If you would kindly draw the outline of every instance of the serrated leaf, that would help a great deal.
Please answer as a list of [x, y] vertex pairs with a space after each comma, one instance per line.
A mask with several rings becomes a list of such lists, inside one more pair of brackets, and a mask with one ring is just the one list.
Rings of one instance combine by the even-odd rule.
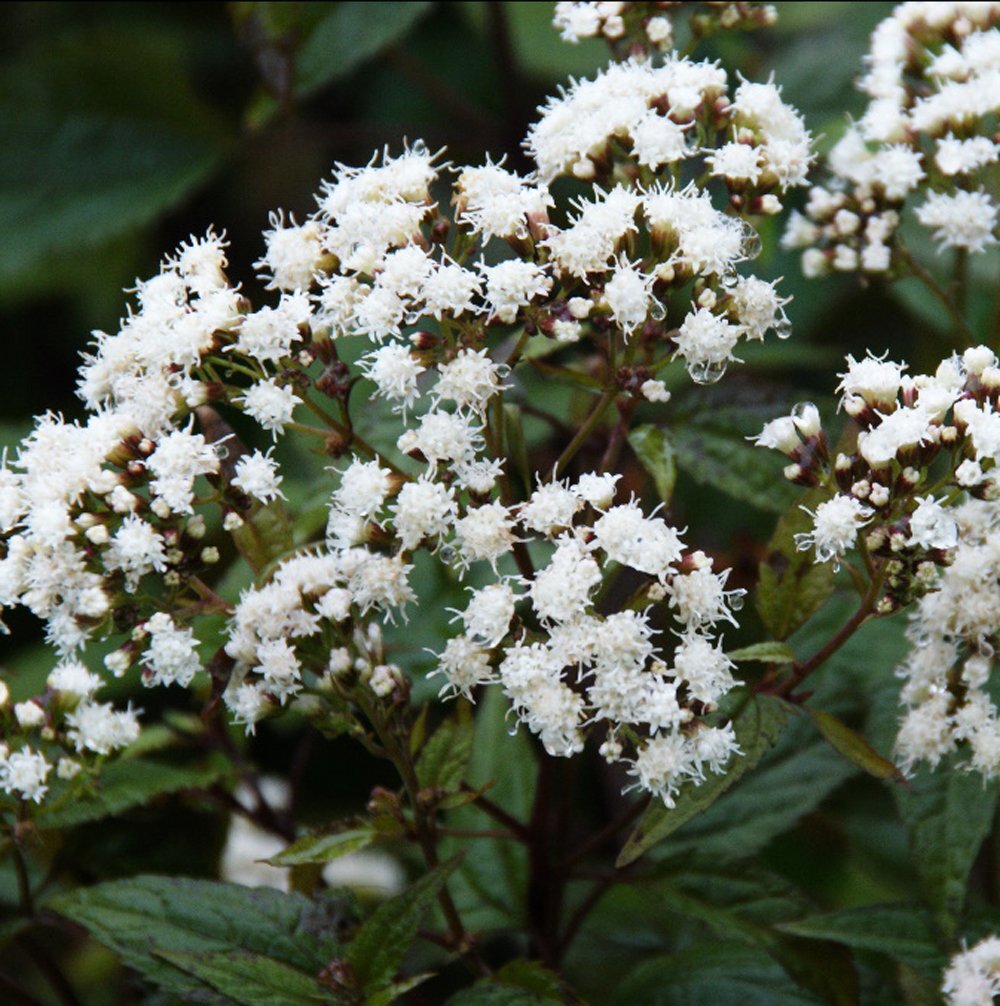
[[780, 519], [768, 547], [766, 558], [760, 564], [758, 585], [754, 595], [756, 609], [766, 627], [777, 640], [784, 640], [803, 624], [827, 601], [834, 589], [834, 573], [830, 563], [817, 563], [812, 553], [798, 550], [794, 535], [811, 529], [812, 518], [800, 508], [804, 505], [812, 508], [825, 497], [820, 491], [810, 491]]
[[433, 973], [422, 973], [393, 983], [385, 988], [374, 993], [365, 999], [364, 1006], [390, 1006], [406, 993], [433, 977]]
[[657, 859], [692, 853], [717, 862], [748, 858], [813, 810], [826, 796], [858, 770], [837, 754], [804, 718], [796, 718], [786, 726], [776, 745], [768, 751], [758, 765], [702, 814], [695, 817], [653, 850]]
[[563, 1006], [568, 1003], [582, 1005], [582, 1000], [568, 989], [558, 975], [534, 961], [516, 960], [508, 963], [491, 976], [460, 992], [448, 1000], [447, 1006]]
[[820, 733], [835, 750], [845, 758], [875, 778], [891, 780], [898, 782], [903, 781], [903, 775], [894, 763], [880, 755], [870, 743], [860, 734], [826, 711], [805, 706], [804, 710], [816, 726]]
[[192, 952], [160, 951], [156, 955], [209, 988], [242, 1006], [316, 1006], [317, 1001], [337, 1002], [331, 992], [322, 989], [314, 976], [269, 957], [238, 951], [196, 953]]
[[[34, 821], [39, 829], [48, 829], [69, 827], [113, 816], [150, 802], [160, 796], [185, 790], [205, 789], [225, 778], [232, 769], [222, 757], [197, 766], [184, 766], [143, 758], [116, 760], [103, 768], [92, 789], [81, 791], [63, 804], [59, 803], [60, 790], [54, 787], [50, 799], [51, 811], [43, 806]], [[79, 782], [71, 782], [68, 787], [78, 786]]]
[[785, 932], [807, 938], [833, 941], [850, 947], [884, 954], [896, 961], [901, 961], [914, 967], [923, 973], [939, 976], [947, 960], [941, 949], [932, 916], [918, 905], [891, 904], [866, 906], [814, 916], [797, 921], [779, 924], [778, 928]]
[[727, 658], [735, 662], [752, 661], [757, 662], [782, 664], [794, 662], [796, 658], [794, 651], [786, 643], [774, 641], [754, 644], [726, 653]]
[[444, 721], [431, 737], [422, 750], [416, 766], [417, 778], [421, 787], [438, 789], [444, 792], [452, 792], [458, 789], [466, 773], [471, 754], [474, 728], [469, 703], [463, 700], [459, 702], [455, 717]]
[[313, 864], [323, 864], [331, 862], [343, 856], [363, 849], [371, 845], [377, 836], [377, 832], [372, 828], [354, 828], [331, 834], [311, 834], [303, 836], [266, 861], [275, 866], [286, 867]]
[[758, 435], [765, 422], [788, 410], [788, 402], [740, 381], [731, 381], [678, 403], [677, 413], [671, 427], [671, 439], [678, 467], [700, 483], [720, 490], [733, 498], [767, 511], [785, 513], [795, 497], [797, 491], [782, 475], [784, 463], [781, 457], [751, 444], [747, 438]]
[[672, 498], [677, 472], [675, 452], [668, 434], [660, 428], [652, 425], [641, 425], [632, 429], [628, 435], [628, 441], [636, 455], [652, 478], [658, 494], [664, 504], [669, 505]]
[[415, 938], [422, 920], [460, 860], [456, 856], [419, 879], [405, 891], [382, 903], [359, 930], [347, 948], [346, 959], [365, 994], [369, 996], [390, 984]]
[[753, 768], [776, 741], [787, 718], [787, 709], [782, 701], [766, 696], [754, 696], [733, 722], [738, 744], [743, 754], [734, 756], [725, 772], [710, 776], [702, 785], [688, 784], [681, 791], [672, 809], [657, 801], [648, 808], [617, 859], [616, 866], [620, 868], [633, 862], [696, 815], [706, 810], [739, 779]]
[[897, 806], [909, 832], [915, 862], [925, 888], [929, 903], [939, 923], [950, 935], [954, 930], [956, 917], [964, 905], [969, 874], [983, 842], [990, 830], [1000, 790], [1000, 781], [985, 782], [978, 773], [967, 772], [958, 767], [954, 758], [948, 758], [933, 770], [924, 766], [911, 778], [909, 788], [898, 787], [893, 791]]
[[141, 876], [80, 889], [49, 900], [45, 907], [88, 929], [93, 937], [115, 952], [125, 965], [188, 1002], [218, 1003], [220, 996], [206, 990], [204, 982], [168, 963], [161, 955], [165, 953], [197, 954], [238, 952], [264, 955], [310, 974], [317, 973], [343, 952], [333, 933], [340, 922], [336, 905], [330, 901], [311, 901], [297, 894], [196, 879]]
[[699, 945], [669, 956], [655, 958], [639, 965], [621, 985], [614, 999], [614, 1006], [689, 1006], [696, 1003], [710, 1003], [714, 1006], [806, 1006], [820, 1001], [810, 993], [796, 986], [777, 963], [761, 951], [739, 944], [718, 943], [713, 945]]

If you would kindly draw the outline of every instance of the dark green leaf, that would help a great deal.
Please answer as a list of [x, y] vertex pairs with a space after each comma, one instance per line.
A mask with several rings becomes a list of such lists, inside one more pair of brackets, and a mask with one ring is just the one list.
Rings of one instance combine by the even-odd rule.
[[[450, 838], [444, 845], [450, 852], [463, 851], [465, 855], [450, 885], [455, 901], [467, 926], [475, 932], [522, 925], [525, 911], [524, 900], [527, 881], [527, 854], [522, 843], [502, 840], [478, 840], [472, 843]], [[468, 781], [471, 786], [486, 789], [486, 796], [520, 821], [528, 821], [533, 801], [537, 763], [525, 729], [510, 737], [507, 700], [500, 689], [487, 689], [476, 710], [472, 756], [469, 764]], [[468, 829], [496, 828], [498, 823], [471, 804], [455, 810], [447, 819], [456, 826]]]
[[[77, 792], [64, 803], [59, 803], [60, 789], [53, 788], [50, 811], [43, 807], [36, 817], [37, 826], [42, 829], [64, 828], [119, 814], [134, 807], [141, 806], [163, 795], [180, 791], [204, 789], [211, 786], [227, 775], [230, 770], [228, 762], [221, 758], [199, 766], [183, 766], [142, 758], [130, 758], [112, 762], [103, 768], [92, 789]], [[75, 780], [66, 787], [70, 792], [79, 787], [80, 780]]]
[[320, 1001], [335, 1002], [334, 996], [323, 990], [314, 976], [269, 957], [238, 951], [197, 953], [193, 952], [160, 951], [157, 955], [207, 987], [225, 996], [227, 1000], [246, 1006], [313, 1006]]
[[762, 952], [740, 944], [717, 943], [713, 945], [700, 945], [666, 957], [658, 957], [641, 964], [622, 984], [614, 1001], [617, 1006], [687, 1006], [709, 1002], [714, 1006], [806, 1006], [820, 1001], [810, 993], [796, 987], [778, 964]]
[[776, 742], [787, 717], [786, 709], [782, 701], [765, 696], [757, 696], [750, 700], [734, 721], [734, 729], [742, 754], [733, 757], [726, 772], [711, 776], [701, 785], [688, 784], [680, 793], [672, 809], [657, 801], [648, 808], [617, 859], [616, 866], [623, 867], [634, 861], [692, 818], [706, 810], [731, 786], [758, 763], [770, 747]]
[[393, 983], [365, 998], [364, 1006], [389, 1006], [394, 1003], [407, 992], [434, 976], [430, 973], [423, 973]]
[[780, 664], [794, 662], [795, 658], [795, 653], [787, 644], [779, 642], [762, 642], [732, 651], [726, 654], [730, 659], [736, 662], [749, 661]]
[[941, 925], [950, 933], [954, 931], [955, 917], [963, 907], [969, 873], [992, 823], [1000, 786], [997, 779], [987, 784], [978, 773], [962, 771], [954, 758], [948, 758], [933, 771], [925, 766], [918, 771], [907, 788], [898, 787], [893, 791], [897, 805], [909, 832], [915, 861], [925, 887], [930, 905]]
[[99, 34], [86, 30], [55, 39], [9, 63], [0, 77], [0, 124], [5, 139], [0, 155], [0, 224], [5, 234], [17, 237], [0, 245], [0, 284], [11, 289], [32, 270], [53, 270], [53, 256], [79, 256], [156, 219], [205, 181], [218, 165], [229, 142], [224, 131], [194, 90], [182, 51], [152, 31], [118, 29]]
[[353, 828], [340, 832], [329, 834], [311, 834], [303, 836], [267, 861], [273, 865], [285, 867], [312, 864], [325, 864], [345, 855], [367, 847], [375, 840], [377, 833], [372, 827]]
[[892, 904], [867, 906], [829, 913], [778, 925], [782, 931], [808, 938], [833, 941], [858, 949], [874, 951], [911, 965], [924, 973], [939, 976], [946, 962], [946, 956], [942, 952], [931, 915], [924, 909], [915, 905]]
[[581, 1000], [565, 987], [559, 976], [533, 961], [515, 960], [505, 965], [493, 975], [460, 992], [448, 1000], [448, 1006], [562, 1006], [567, 1003], [581, 1004]]
[[761, 760], [759, 765], [719, 800], [672, 835], [654, 851], [657, 859], [692, 852], [713, 861], [744, 859], [751, 856], [810, 812], [832, 791], [857, 770], [830, 748], [805, 718], [796, 718], [786, 726], [778, 742]]
[[299, 895], [268, 889], [182, 878], [141, 876], [80, 889], [50, 900], [46, 907], [88, 929], [95, 939], [112, 949], [126, 965], [165, 989], [192, 1002], [218, 1002], [218, 995], [206, 992], [204, 982], [166, 962], [161, 954], [225, 954], [235, 952], [264, 955], [308, 974], [316, 974], [343, 951], [333, 934], [339, 922], [333, 902], [311, 901]]
[[418, 782], [422, 788], [438, 789], [444, 792], [451, 792], [458, 789], [466, 773], [472, 750], [474, 728], [469, 703], [463, 700], [459, 703], [455, 717], [445, 721], [435, 732], [422, 750], [416, 766]]
[[348, 947], [346, 958], [363, 991], [368, 995], [387, 987], [392, 981], [417, 934], [421, 922], [458, 862], [458, 857], [454, 857], [421, 878], [405, 891], [381, 904], [361, 928]]
[[[788, 410], [788, 402], [763, 394], [749, 386], [734, 382], [723, 388], [710, 390], [679, 404], [678, 414], [671, 427], [671, 438], [677, 466], [701, 484], [721, 490], [733, 498], [775, 513], [785, 513], [796, 496], [796, 490], [782, 475], [784, 461], [776, 452], [767, 451], [748, 442], [747, 438], [759, 434], [765, 422]], [[686, 409], [687, 402], [695, 403]]]
[[759, 582], [755, 594], [756, 608], [767, 629], [779, 640], [784, 640], [811, 617], [829, 598], [834, 588], [834, 574], [830, 563], [817, 563], [812, 552], [798, 550], [793, 535], [811, 529], [812, 518], [801, 509], [802, 505], [813, 507], [824, 497], [819, 491], [810, 491], [780, 519], [768, 548], [768, 554], [759, 569]]
[[419, 21], [432, 5], [428, 2], [352, 2], [346, 1], [331, 5], [331, 10], [313, 29], [299, 51], [296, 66], [296, 95], [306, 97], [325, 85], [348, 76], [391, 44], [404, 36]]
[[677, 472], [675, 452], [667, 433], [660, 428], [652, 425], [640, 425], [629, 432], [628, 441], [636, 455], [652, 478], [658, 494], [662, 502], [669, 506], [673, 493]]
[[890, 779], [898, 782], [903, 780], [902, 773], [892, 762], [880, 755], [864, 737], [828, 712], [806, 706], [804, 710], [812, 720], [821, 734], [837, 752], [864, 771], [879, 779]]

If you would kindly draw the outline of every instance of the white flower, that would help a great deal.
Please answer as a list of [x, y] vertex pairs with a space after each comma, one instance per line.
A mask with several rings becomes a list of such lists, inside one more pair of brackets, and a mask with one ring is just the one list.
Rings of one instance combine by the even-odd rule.
[[102, 686], [102, 679], [97, 675], [92, 673], [78, 660], [69, 659], [62, 662], [53, 669], [48, 676], [47, 683], [50, 688], [63, 694], [81, 698], [89, 698]]
[[459, 565], [466, 568], [473, 561], [486, 560], [495, 571], [497, 560], [512, 549], [516, 540], [513, 531], [513, 519], [511, 513], [502, 503], [495, 501], [476, 507], [469, 508], [465, 516], [455, 522], [455, 544], [459, 554]]
[[390, 342], [371, 352], [361, 360], [359, 367], [364, 374], [376, 384], [378, 394], [397, 403], [397, 408], [406, 409], [419, 397], [417, 382], [419, 375], [425, 371], [405, 344], [397, 342]]
[[528, 529], [550, 537], [558, 532], [571, 526], [575, 515], [582, 505], [580, 498], [570, 489], [560, 482], [549, 482], [533, 491], [528, 501], [520, 506], [519, 515], [521, 523]]
[[294, 343], [302, 339], [302, 328], [308, 324], [311, 314], [311, 306], [307, 295], [301, 291], [290, 294], [283, 294], [277, 308], [263, 307], [256, 312], [248, 315], [241, 322], [237, 342], [226, 348], [262, 362], [276, 363], [292, 353]]
[[485, 295], [493, 316], [505, 323], [512, 323], [516, 318], [519, 310], [536, 298], [547, 295], [552, 288], [552, 279], [545, 274], [544, 268], [532, 262], [511, 259], [492, 266], [482, 265], [478, 266], [485, 278], [486, 286]]
[[718, 379], [723, 373], [728, 362], [737, 358], [731, 352], [744, 332], [743, 326], [733, 324], [725, 318], [713, 314], [704, 307], [688, 314], [674, 338], [677, 355], [684, 359], [690, 375], [697, 383], [711, 382]]
[[817, 506], [815, 513], [803, 507], [815, 519], [813, 532], [795, 534], [795, 538], [798, 549], [803, 551], [813, 546], [818, 561], [823, 562], [839, 558], [854, 544], [859, 529], [867, 523], [874, 511], [851, 496], [839, 494]]
[[233, 485], [248, 495], [263, 503], [267, 503], [284, 496], [280, 489], [282, 477], [278, 472], [278, 464], [270, 455], [270, 450], [265, 454], [256, 449], [252, 454], [241, 456], [235, 466], [235, 476], [232, 481]]
[[516, 598], [510, 585], [499, 581], [474, 592], [464, 612], [460, 613], [467, 635], [487, 647], [496, 647], [507, 633], [514, 614]]
[[140, 730], [137, 714], [130, 707], [125, 710], [115, 710], [110, 703], [83, 702], [67, 716], [68, 736], [78, 752], [86, 750], [105, 755], [116, 749], [128, 746], [138, 738]]
[[604, 298], [616, 323], [628, 335], [645, 321], [652, 305], [652, 277], [646, 275], [635, 265], [621, 258], [616, 263], [611, 276], [604, 288]]
[[997, 243], [994, 234], [997, 216], [997, 208], [988, 194], [982, 190], [971, 192], [960, 190], [953, 195], [931, 192], [923, 205], [917, 208], [916, 214], [919, 221], [934, 230], [933, 238], [945, 247], [963, 248], [973, 252], [983, 251], [986, 246]]
[[147, 669], [143, 676], [143, 683], [148, 686], [178, 684], [182, 687], [189, 686], [196, 672], [200, 670], [201, 663], [197, 650], [197, 641], [191, 629], [178, 627], [168, 613], [158, 611], [145, 623], [144, 627], [149, 636], [149, 643], [142, 660]]
[[930, 549], [952, 549], [958, 544], [958, 527], [955, 521], [942, 506], [939, 502], [929, 497], [915, 497], [918, 505], [910, 517], [910, 530], [909, 543], [918, 547]]
[[992, 1006], [996, 995], [1000, 994], [1000, 937], [991, 934], [978, 942], [970, 949], [959, 952], [951, 960], [943, 976], [941, 991], [947, 996], [948, 1006]]
[[265, 429], [273, 433], [276, 438], [292, 420], [295, 407], [302, 402], [289, 386], [281, 387], [274, 379], [267, 379], [256, 383], [246, 391], [240, 400], [244, 411]]
[[8, 754], [4, 751], [4, 757], [0, 759], [0, 787], [4, 792], [39, 803], [43, 800], [48, 788], [45, 783], [52, 766], [41, 753], [37, 753], [28, 746]]
[[491, 396], [508, 386], [502, 385], [502, 378], [506, 372], [506, 368], [493, 362], [487, 354], [487, 350], [461, 349], [452, 360], [438, 367], [439, 377], [434, 389], [435, 404], [442, 400], [454, 401], [458, 406], [482, 414]]
[[146, 522], [134, 514], [128, 514], [112, 538], [104, 556], [105, 567], [110, 571], [119, 570], [125, 573], [125, 587], [130, 593], [136, 589], [142, 576], [153, 571], [162, 572], [166, 567], [166, 549], [162, 536]]
[[394, 526], [404, 549], [413, 550], [424, 538], [440, 540], [449, 530], [457, 515], [457, 503], [452, 489], [424, 477], [415, 481], [406, 483], [399, 492], [393, 512]]
[[319, 267], [323, 256], [320, 228], [314, 220], [300, 226], [295, 224], [294, 217], [290, 217], [290, 225], [285, 226], [283, 214], [279, 212], [270, 214], [271, 230], [264, 232], [267, 250], [264, 256], [253, 264], [259, 269], [269, 271], [270, 277], [269, 288], [289, 291], [306, 290], [312, 285], [314, 275]]
[[441, 693], [443, 697], [461, 694], [470, 699], [472, 691], [476, 686], [489, 683], [496, 677], [489, 663], [489, 653], [475, 642], [464, 635], [460, 635], [449, 640], [444, 649], [438, 656], [438, 666], [431, 676], [442, 675], [447, 679]]
[[594, 525], [594, 545], [604, 551], [608, 558], [663, 579], [673, 570], [673, 565], [681, 559], [682, 548], [677, 531], [665, 524], [663, 520], [655, 517], [646, 518], [634, 501], [630, 503], [609, 508]]

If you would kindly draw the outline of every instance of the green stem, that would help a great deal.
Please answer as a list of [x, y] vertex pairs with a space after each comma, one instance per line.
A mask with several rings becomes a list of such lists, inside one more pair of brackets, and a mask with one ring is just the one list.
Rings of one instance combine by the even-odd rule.
[[615, 387], [605, 391], [600, 398], [589, 416], [560, 456], [555, 466], [553, 479], [559, 479], [568, 464], [580, 449], [589, 439], [594, 430], [598, 426], [607, 410], [616, 399], [620, 390]]
[[976, 342], [974, 334], [968, 324], [959, 306], [948, 292], [943, 288], [929, 271], [914, 258], [907, 248], [900, 243], [898, 250], [901, 258], [905, 262], [913, 276], [921, 281], [946, 309], [952, 321], [955, 340], [960, 346], [972, 346]]

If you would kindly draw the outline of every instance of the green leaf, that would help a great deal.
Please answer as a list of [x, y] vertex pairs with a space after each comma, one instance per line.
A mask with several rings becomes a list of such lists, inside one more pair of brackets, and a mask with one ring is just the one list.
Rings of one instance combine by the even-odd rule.
[[460, 859], [456, 856], [421, 878], [405, 891], [381, 904], [360, 929], [347, 948], [346, 959], [364, 993], [368, 996], [390, 985], [416, 936], [421, 922]]
[[765, 422], [788, 410], [788, 403], [737, 382], [728, 382], [725, 387], [701, 392], [697, 399], [689, 397], [682, 403], [671, 427], [671, 437], [678, 467], [700, 483], [722, 491], [733, 498], [771, 512], [784, 513], [795, 498], [796, 490], [782, 475], [783, 461], [775, 452], [769, 452], [748, 442], [747, 438], [758, 434]]
[[350, 75], [388, 46], [405, 36], [433, 5], [429, 2], [351, 2], [346, 1], [331, 5], [331, 11], [315, 26], [298, 53], [295, 91], [298, 97], [306, 97], [327, 84]]
[[799, 551], [793, 535], [810, 530], [812, 518], [800, 508], [803, 504], [812, 508], [825, 497], [820, 491], [813, 490], [808, 493], [780, 519], [770, 542], [767, 555], [760, 565], [758, 585], [755, 594], [755, 606], [766, 627], [776, 639], [784, 640], [803, 624], [827, 601], [834, 589], [834, 573], [830, 563], [817, 563], [811, 552]]
[[736, 662], [750, 661], [781, 664], [794, 662], [796, 657], [792, 648], [785, 643], [775, 641], [758, 643], [732, 651], [726, 654], [729, 659]]
[[12, 293], [29, 274], [58, 273], [52, 258], [73, 259], [151, 222], [179, 203], [210, 176], [221, 161], [231, 138], [193, 88], [185, 52], [152, 30], [126, 28], [119, 24], [64, 34], [11, 60], [0, 74], [0, 126], [5, 140], [0, 154], [0, 226], [5, 234], [18, 236], [0, 246], [0, 287]]
[[873, 951], [910, 965], [925, 974], [939, 976], [948, 959], [942, 951], [932, 916], [920, 906], [905, 904], [867, 906], [819, 915], [793, 922], [779, 924], [778, 928], [785, 932], [807, 938], [832, 941], [857, 949]]
[[878, 753], [863, 736], [826, 711], [805, 706], [804, 711], [812, 720], [821, 734], [834, 749], [849, 761], [876, 778], [901, 782], [904, 777], [896, 765]]
[[448, 793], [458, 789], [466, 773], [472, 750], [474, 727], [469, 702], [459, 701], [455, 718], [448, 719], [436, 730], [422, 750], [416, 766], [418, 782], [422, 788], [435, 789]]
[[739, 944], [717, 943], [713, 945], [704, 944], [664, 957], [657, 957], [642, 964], [622, 983], [614, 1000], [615, 1006], [688, 1006], [709, 1002], [714, 1006], [803, 1006], [820, 1002], [813, 995], [797, 987], [778, 964], [761, 951]]
[[[50, 799], [51, 811], [43, 806], [35, 820], [38, 828], [46, 829], [69, 827], [115, 815], [148, 803], [160, 796], [185, 790], [205, 789], [225, 778], [230, 771], [229, 763], [220, 757], [200, 766], [183, 766], [142, 758], [131, 758], [114, 761], [104, 767], [94, 784], [93, 790], [80, 792], [62, 803], [59, 799], [62, 791], [54, 787]], [[68, 784], [67, 789], [80, 788], [78, 780]]]
[[418, 986], [433, 976], [433, 973], [422, 973], [393, 983], [365, 998], [364, 1006], [390, 1006], [407, 992]]
[[909, 788], [898, 787], [893, 791], [897, 806], [909, 832], [914, 858], [926, 891], [929, 903], [940, 925], [950, 934], [954, 932], [956, 917], [964, 905], [969, 874], [983, 842], [990, 830], [1000, 790], [1000, 781], [985, 782], [978, 773], [962, 771], [954, 758], [948, 758], [934, 770], [924, 766], [911, 778]]
[[[526, 911], [524, 901], [528, 875], [527, 852], [522, 843], [497, 839], [484, 839], [471, 842], [450, 838], [441, 846], [449, 852], [463, 851], [465, 855], [450, 884], [453, 897], [465, 923], [474, 932], [522, 926]], [[528, 821], [534, 797], [537, 763], [527, 732], [522, 729], [512, 736], [507, 718], [508, 703], [501, 689], [488, 689], [477, 707], [472, 752], [467, 775], [469, 784], [477, 789], [486, 788], [489, 799], [520, 821]], [[465, 829], [497, 828], [497, 822], [470, 804], [453, 811], [448, 817], [449, 824]]]
[[364, 828], [354, 828], [331, 834], [311, 834], [303, 836], [266, 861], [275, 866], [286, 867], [313, 864], [324, 864], [335, 860], [342, 856], [370, 846], [378, 835], [372, 827]]
[[669, 506], [672, 498], [677, 472], [675, 452], [667, 433], [661, 428], [651, 425], [640, 425], [631, 430], [628, 435], [628, 441], [636, 455], [652, 478], [658, 494], [662, 502]]
[[726, 772], [711, 776], [701, 785], [689, 784], [681, 791], [672, 809], [657, 801], [648, 808], [617, 859], [616, 866], [623, 867], [635, 861], [647, 851], [695, 816], [706, 810], [731, 786], [758, 763], [770, 747], [776, 742], [787, 717], [786, 707], [782, 701], [765, 696], [756, 696], [751, 699], [733, 722], [738, 745], [744, 754], [734, 756]]
[[168, 951], [160, 951], [157, 956], [233, 1002], [246, 1006], [315, 1006], [318, 1001], [336, 1001], [331, 994], [324, 994], [315, 976], [263, 955], [257, 955], [238, 951], [201, 953]]
[[559, 976], [533, 961], [517, 960], [508, 963], [487, 979], [481, 981], [449, 998], [447, 1006], [560, 1006], [567, 1003], [580, 1004], [581, 1000], [566, 988]]
[[786, 880], [752, 867], [726, 870], [686, 863], [667, 876], [648, 885], [647, 893], [654, 903], [684, 916], [702, 921], [724, 939], [737, 940], [760, 947], [783, 966], [790, 976], [838, 1006], [852, 1006], [857, 1003], [857, 982], [849, 953], [835, 944], [810, 942], [775, 930], [773, 924], [793, 920], [809, 912], [809, 901]]
[[333, 932], [343, 922], [333, 901], [312, 901], [296, 894], [195, 879], [141, 876], [80, 889], [47, 901], [47, 908], [88, 929], [94, 938], [115, 952], [124, 964], [173, 994], [183, 997], [201, 996], [193, 1001], [217, 1002], [217, 996], [204, 997], [206, 987], [204, 981], [168, 963], [162, 954], [229, 954], [237, 952], [268, 957], [309, 974], [316, 974], [343, 952]]
[[750, 857], [809, 813], [857, 769], [830, 748], [805, 718], [795, 718], [785, 728], [776, 745], [760, 760], [760, 764], [720, 799], [672, 835], [654, 850], [657, 859], [692, 853], [715, 863]]

